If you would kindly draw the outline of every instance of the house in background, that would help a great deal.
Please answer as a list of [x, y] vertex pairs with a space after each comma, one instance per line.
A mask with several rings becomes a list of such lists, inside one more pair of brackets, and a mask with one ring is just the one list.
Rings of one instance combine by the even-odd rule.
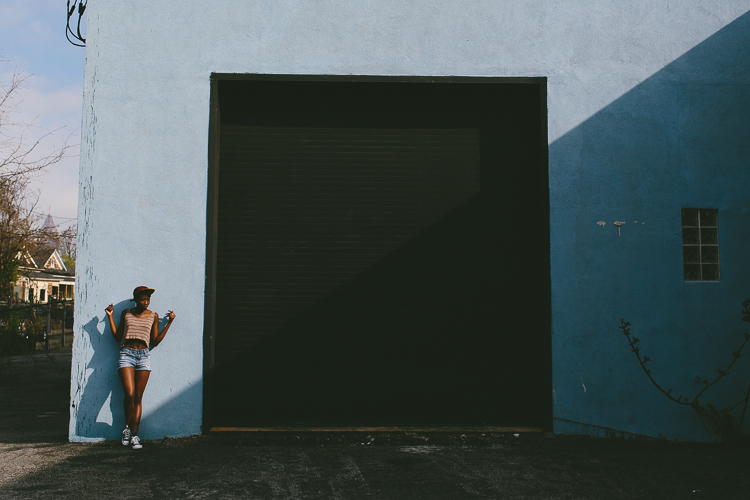
[[37, 250], [33, 255], [27, 251], [20, 257], [24, 263], [19, 270], [20, 277], [14, 286], [14, 296], [15, 300], [37, 303], [48, 303], [51, 299], [72, 301], [74, 297], [75, 271], [67, 268], [57, 248]]
[[[522, 427], [564, 433], [646, 435], [678, 440], [714, 440], [691, 407], [671, 402], [650, 383], [618, 328], [621, 317], [630, 322], [652, 375], [673, 395], [692, 397], [728, 363], [742, 340], [740, 305], [750, 294], [750, 167], [750, 14], [747, 0], [679, 1], [419, 0], [396, 2], [364, 0], [178, 1], [123, 1], [89, 3], [81, 153], [76, 303], [69, 436], [72, 441], [117, 439], [123, 427], [120, 384], [112, 365], [117, 353], [103, 311], [112, 302], [118, 319], [137, 285], [154, 287], [151, 309], [178, 314], [166, 338], [154, 352], [140, 436], [147, 439], [240, 427], [355, 428], [394, 426]], [[726, 377], [701, 399], [720, 408], [742, 399], [739, 388]], [[750, 365], [743, 355], [731, 372], [746, 388]]]
[[68, 268], [60, 252], [60, 235], [52, 215], [48, 214], [42, 227], [43, 235], [38, 239], [34, 252], [24, 251], [18, 257], [22, 262], [18, 272], [20, 276], [15, 285], [13, 291], [15, 300], [37, 303], [48, 303], [51, 299], [72, 301], [74, 297], [75, 275], [75, 270]]

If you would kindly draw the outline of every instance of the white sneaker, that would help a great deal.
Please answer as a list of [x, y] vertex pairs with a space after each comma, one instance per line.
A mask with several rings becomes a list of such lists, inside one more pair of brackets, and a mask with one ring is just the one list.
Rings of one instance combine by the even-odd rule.
[[130, 430], [127, 426], [122, 432], [122, 440], [121, 438], [122, 445], [126, 446], [130, 444], [131, 440], [131, 432]]
[[135, 449], [141, 449], [142, 447], [138, 436], [132, 436], [131, 442], [132, 444], [132, 448]]

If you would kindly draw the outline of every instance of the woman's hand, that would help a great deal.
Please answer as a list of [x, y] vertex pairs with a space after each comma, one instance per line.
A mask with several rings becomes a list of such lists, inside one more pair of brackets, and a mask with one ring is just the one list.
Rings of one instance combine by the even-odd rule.
[[[122, 338], [122, 329], [124, 322], [122, 316], [120, 324], [121, 328], [119, 332], [115, 324], [113, 316], [114, 307], [112, 303], [106, 307], [105, 311], [110, 328], [113, 336], [116, 341], [120, 342]], [[123, 309], [123, 318], [125, 312]]]
[[168, 312], [166, 316], [168, 319], [170, 323], [174, 320], [176, 316], [174, 312], [172, 310], [168, 310]]

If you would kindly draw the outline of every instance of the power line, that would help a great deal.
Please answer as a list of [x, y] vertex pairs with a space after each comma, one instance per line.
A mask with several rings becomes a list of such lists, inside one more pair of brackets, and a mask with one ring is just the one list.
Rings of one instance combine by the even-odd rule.
[[46, 216], [49, 215], [56, 219], [71, 221], [72, 220], [77, 220], [77, 218], [68, 218], [51, 214], [50, 213], [46, 214], [40, 212], [32, 211], [31, 213], [42, 216]]
[[63, 223], [55, 224], [54, 223], [54, 227], [58, 228], [62, 227], [62, 226], [67, 224], [71, 224], [71, 222], [61, 222]]

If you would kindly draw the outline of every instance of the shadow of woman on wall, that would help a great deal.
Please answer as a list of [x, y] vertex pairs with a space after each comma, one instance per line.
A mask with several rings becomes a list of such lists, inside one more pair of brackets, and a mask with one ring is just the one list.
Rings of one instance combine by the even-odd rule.
[[[117, 371], [117, 356], [119, 347], [113, 336], [105, 317], [95, 316], [83, 326], [84, 334], [80, 340], [88, 345], [78, 346], [78, 349], [92, 349], [93, 353], [87, 363], [75, 366], [73, 376], [74, 381], [71, 418], [75, 423], [75, 435], [95, 440], [119, 438], [120, 430], [125, 427], [124, 415], [122, 409], [123, 394]], [[118, 302], [114, 308], [114, 317], [119, 320], [123, 310], [133, 307], [133, 301], [129, 299]]]

